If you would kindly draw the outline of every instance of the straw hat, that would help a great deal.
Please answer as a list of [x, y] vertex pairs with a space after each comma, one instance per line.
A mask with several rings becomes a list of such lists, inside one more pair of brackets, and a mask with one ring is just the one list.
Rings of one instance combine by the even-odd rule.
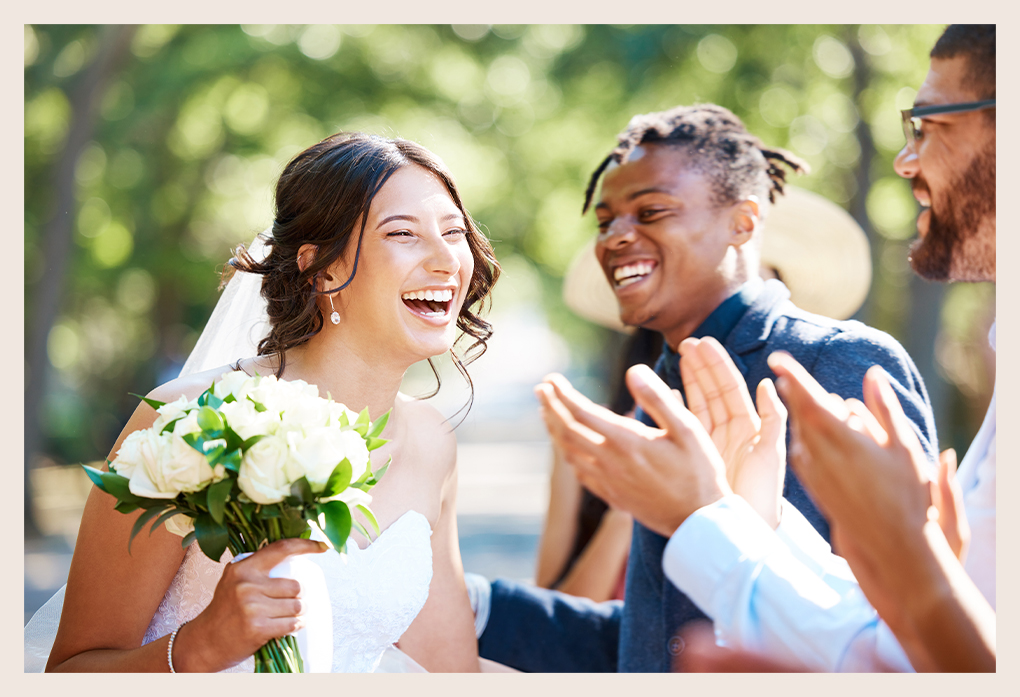
[[[870, 248], [865, 232], [843, 208], [821, 196], [803, 189], [787, 186], [785, 192], [771, 208], [764, 223], [761, 261], [762, 267], [773, 267], [790, 291], [792, 302], [803, 310], [837, 319], [847, 319], [859, 309], [867, 295], [872, 280]], [[616, 297], [595, 258], [593, 239], [582, 248], [571, 263], [564, 280], [563, 295], [566, 305], [579, 316], [606, 327], [628, 333], [633, 330], [621, 324]]]

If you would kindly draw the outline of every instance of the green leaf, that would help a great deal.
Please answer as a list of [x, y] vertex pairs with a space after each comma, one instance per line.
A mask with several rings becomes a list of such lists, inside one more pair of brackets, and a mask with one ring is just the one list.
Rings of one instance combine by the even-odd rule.
[[268, 409], [262, 403], [255, 401], [249, 394], [246, 398], [253, 403], [256, 411], [260, 413], [265, 411]]
[[313, 502], [314, 496], [310, 484], [305, 476], [303, 476], [294, 482], [291, 487], [291, 496], [302, 504], [308, 504]]
[[154, 507], [147, 510], [138, 517], [135, 522], [130, 533], [128, 549], [130, 555], [133, 541], [137, 535], [147, 523], [157, 517], [160, 513], [165, 511], [167, 507], [165, 503], [162, 507]]
[[183, 549], [186, 549], [197, 540], [197, 533], [193, 530], [183, 537], [181, 545]]
[[386, 425], [391, 412], [391, 410], [385, 413], [377, 420], [372, 424], [367, 434], [368, 438], [379, 438]]
[[281, 525], [282, 533], [285, 538], [289, 538], [300, 537], [303, 532], [308, 529], [308, 523], [300, 514], [292, 516], [285, 513], [281, 518]]
[[208, 404], [210, 396], [214, 396], [213, 390], [215, 385], [215, 380], [206, 391], [202, 393], [197, 400], [199, 406], [205, 406]]
[[170, 518], [177, 514], [186, 515], [179, 509], [173, 508], [158, 517], [153, 523], [150, 528], [149, 535], [151, 536], [156, 528]]
[[245, 452], [249, 449], [255, 444], [267, 436], [263, 434], [259, 434], [251, 437], [246, 440], [244, 440], [240, 447]]
[[222, 417], [215, 409], [208, 406], [202, 406], [199, 410], [197, 417], [199, 426], [206, 432], [211, 432], [223, 430], [224, 424]]
[[210, 514], [217, 523], [223, 523], [225, 509], [234, 481], [234, 480], [228, 477], [207, 487], [207, 506]]
[[227, 547], [229, 539], [227, 527], [215, 521], [209, 513], [199, 515], [195, 522], [195, 530], [200, 548], [212, 561], [219, 562], [220, 558]]
[[194, 433], [189, 433], [182, 436], [182, 438], [187, 444], [200, 453], [204, 455], [205, 451], [203, 447], [205, 439], [199, 431]]
[[389, 442], [389, 440], [380, 438], [369, 437], [366, 441], [366, 446], [368, 451], [372, 451], [377, 449]]
[[358, 521], [356, 519], [352, 519], [352, 525], [353, 529], [360, 533], [367, 541], [372, 539], [366, 528]]
[[115, 510], [122, 514], [126, 514], [134, 512], [140, 508], [137, 504], [126, 502], [120, 502], [115, 506]]
[[104, 485], [103, 490], [116, 497], [119, 501], [132, 503], [138, 505], [146, 500], [131, 493], [129, 487], [129, 479], [113, 472], [102, 472], [101, 477]]
[[377, 485], [388, 469], [392, 461], [392, 456], [387, 461], [387, 463], [373, 473], [370, 477], [367, 483], [370, 487]]
[[354, 425], [354, 430], [364, 438], [367, 434], [370, 422], [368, 410], [366, 406], [360, 413]]
[[341, 549], [347, 541], [352, 527], [352, 518], [348, 507], [343, 501], [331, 501], [317, 506], [325, 521], [325, 527], [323, 531], [337, 550]]
[[227, 403], [227, 404], [236, 402], [236, 396], [232, 393], [228, 393], [227, 397], [222, 400], [222, 403]]
[[271, 505], [269, 506], [262, 506], [258, 512], [258, 518], [264, 520], [274, 518], [279, 518], [282, 514], [279, 505]]
[[[102, 478], [104, 472], [88, 465], [82, 465], [82, 467], [95, 486], [106, 493], [106, 488]], [[107, 461], [109, 467], [109, 461]]]
[[223, 453], [216, 464], [223, 464], [226, 469], [231, 472], [238, 473], [242, 458], [240, 448]]
[[129, 393], [130, 395], [138, 398], [143, 401], [155, 410], [165, 405], [167, 403], [156, 400], [134, 393]]
[[328, 498], [336, 495], [347, 489], [351, 482], [352, 472], [352, 466], [348, 459], [344, 458], [335, 468], [328, 479], [323, 492], [323, 496]]
[[347, 415], [346, 411], [341, 413], [339, 419], [339, 423], [341, 427], [346, 427], [350, 425], [349, 417]]
[[[374, 530], [377, 537], [380, 533], [380, 528], [377, 520], [372, 511], [362, 504], [357, 504], [356, 507], [366, 518]], [[365, 538], [368, 538], [367, 534]]]
[[228, 451], [242, 448], [244, 442], [242, 438], [230, 427], [229, 423], [226, 423], [226, 419], [224, 416], [225, 425], [223, 431], [224, 431], [223, 436], [227, 442], [227, 449]]
[[174, 428], [176, 423], [184, 418], [184, 416], [181, 416], [169, 422], [161, 429], [160, 434], [163, 434], [172, 432]]

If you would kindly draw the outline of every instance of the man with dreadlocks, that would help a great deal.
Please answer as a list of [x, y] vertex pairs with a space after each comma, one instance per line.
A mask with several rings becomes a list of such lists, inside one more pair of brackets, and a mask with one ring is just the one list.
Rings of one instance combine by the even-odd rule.
[[[670, 387], [683, 393], [678, 348], [683, 339], [712, 337], [723, 345], [752, 389], [772, 374], [765, 358], [779, 349], [792, 354], [830, 393], [861, 399], [863, 375], [872, 364], [885, 368], [930, 462], [937, 456], [935, 430], [929, 399], [915, 365], [894, 338], [855, 321], [836, 321], [802, 311], [789, 301], [789, 292], [779, 279], [764, 281], [759, 276], [759, 251], [770, 204], [783, 192], [787, 167], [800, 173], [808, 166], [789, 152], [764, 146], [730, 111], [715, 105], [701, 105], [636, 116], [591, 177], [583, 210], [588, 209], [601, 178], [603, 187], [595, 206], [599, 229], [595, 254], [618, 299], [623, 323], [659, 331], [666, 341], [655, 370]], [[612, 602], [600, 604], [502, 580], [492, 583], [488, 621], [479, 643], [481, 655], [526, 671], [573, 671], [666, 672], [683, 649], [682, 627], [706, 616], [663, 573], [663, 554], [673, 530], [635, 523], [623, 607]], [[783, 494], [827, 540], [830, 528], [788, 469]], [[637, 418], [651, 426], [655, 421], [640, 411]], [[635, 510], [636, 519], [648, 519]]]

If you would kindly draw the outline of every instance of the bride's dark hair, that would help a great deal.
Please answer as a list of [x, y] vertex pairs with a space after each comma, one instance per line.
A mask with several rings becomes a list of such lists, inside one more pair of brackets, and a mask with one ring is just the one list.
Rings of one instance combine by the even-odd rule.
[[[372, 200], [393, 173], [406, 165], [419, 165], [443, 181], [451, 197], [463, 215], [468, 232], [466, 238], [475, 263], [466, 298], [457, 320], [457, 328], [475, 340], [466, 350], [464, 362], [451, 350], [455, 365], [471, 384], [464, 366], [483, 354], [492, 326], [472, 310], [486, 299], [501, 270], [490, 244], [465, 209], [450, 172], [438, 157], [415, 142], [353, 132], [335, 134], [301, 152], [290, 161], [279, 178], [275, 193], [276, 211], [271, 237], [265, 240], [269, 251], [264, 261], [257, 262], [242, 244], [237, 247], [226, 271], [236, 270], [263, 275], [261, 293], [267, 302], [271, 332], [258, 344], [258, 355], [275, 355], [279, 361], [277, 376], [283, 376], [288, 349], [301, 345], [321, 331], [325, 320], [315, 298], [327, 292], [340, 292], [356, 275], [362, 238]], [[350, 278], [336, 288], [318, 291], [311, 281], [336, 262], [350, 245], [359, 219], [355, 253]], [[298, 251], [305, 243], [317, 246], [316, 258], [302, 271], [298, 264]]]

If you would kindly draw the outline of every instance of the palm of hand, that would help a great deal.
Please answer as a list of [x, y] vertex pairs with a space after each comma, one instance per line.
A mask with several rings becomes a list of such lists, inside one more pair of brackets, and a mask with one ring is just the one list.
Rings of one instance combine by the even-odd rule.
[[780, 502], [785, 471], [785, 411], [769, 380], [758, 387], [758, 401], [762, 408], [761, 418], [755, 410], [742, 377], [720, 344], [712, 338], [702, 340], [688, 339], [681, 346], [681, 370], [690, 408], [710, 435], [725, 464], [728, 483], [734, 492], [744, 498], [773, 527], [778, 526]]

